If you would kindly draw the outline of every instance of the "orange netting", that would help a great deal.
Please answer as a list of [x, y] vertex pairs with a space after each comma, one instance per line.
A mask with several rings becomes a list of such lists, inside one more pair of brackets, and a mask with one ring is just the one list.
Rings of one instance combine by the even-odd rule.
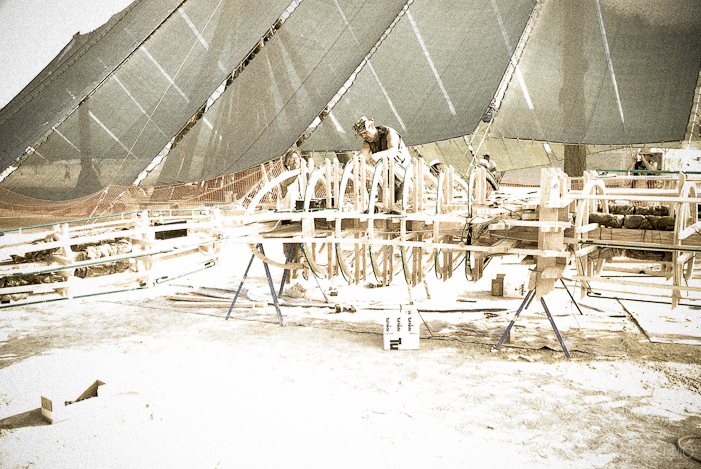
[[[0, 187], [0, 229], [18, 226], [9, 220], [24, 220], [24, 226], [32, 225], [32, 219], [39, 219], [43, 222], [97, 217], [121, 213], [144, 210], [177, 209], [193, 209], [203, 207], [246, 207], [255, 193], [263, 187], [265, 180], [263, 170], [268, 181], [282, 173], [282, 165], [279, 159], [258, 167], [209, 179], [171, 185], [146, 187], [134, 186], [109, 186], [98, 192], [82, 198], [65, 201], [51, 201], [37, 199], [21, 195]], [[274, 208], [276, 194], [274, 190], [261, 201], [264, 207]]]

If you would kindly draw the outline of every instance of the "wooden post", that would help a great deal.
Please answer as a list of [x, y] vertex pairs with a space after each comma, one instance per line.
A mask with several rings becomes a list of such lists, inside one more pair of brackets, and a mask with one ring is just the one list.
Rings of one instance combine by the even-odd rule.
[[[354, 271], [355, 283], [357, 286], [360, 282], [362, 275], [361, 266], [362, 264], [360, 259], [361, 255], [360, 245], [357, 241], [354, 245]], [[357, 233], [355, 236], [358, 240], [360, 238], [360, 234]]]
[[360, 167], [358, 157], [354, 156], [352, 161], [353, 167], [353, 185], [354, 189], [353, 194], [353, 211], [357, 212], [361, 211], [360, 204], [360, 182], [359, 173]]
[[[358, 190], [359, 190], [360, 194], [366, 194], [368, 190], [367, 187], [367, 163], [364, 157], [360, 162], [360, 182]], [[365, 202], [365, 197], [362, 197], [361, 202], [360, 200], [361, 206], [361, 211], [367, 210], [368, 206]]]
[[[334, 194], [340, 190], [340, 167], [338, 159], [334, 158], [332, 167], [333, 181], [333, 186]], [[333, 206], [339, 210], [341, 209], [344, 195], [339, 193], [337, 199], [333, 205]]]
[[332, 208], [332, 180], [333, 176], [332, 171], [330, 159], [326, 158], [325, 161], [325, 179], [326, 201], [326, 209]]
[[476, 165], [474, 172], [474, 203], [478, 205], [484, 204], [486, 200], [487, 187], [486, 176], [487, 178], [486, 168], [480, 165]]
[[333, 254], [334, 256], [334, 243], [328, 241], [327, 246], [327, 258], [328, 262], [327, 267], [327, 279], [332, 280], [335, 275], [335, 264]]
[[[544, 169], [541, 172], [541, 178], [539, 212], [539, 221], [567, 221], [567, 218], [560, 220], [560, 216], [568, 211], [562, 209], [564, 191], [567, 185], [566, 176], [560, 171], [553, 168]], [[555, 274], [561, 266], [563, 271], [565, 267], [559, 265], [556, 258], [550, 257], [536, 256], [536, 270], [531, 272], [531, 277], [528, 290], [536, 288], [536, 301], [553, 290], [555, 281], [561, 277]], [[542, 251], [562, 251], [564, 247], [564, 230], [541, 227], [538, 234], [538, 249]]]
[[582, 177], [587, 168], [586, 163], [587, 154], [585, 145], [577, 144], [564, 144], [564, 172], [570, 177]]
[[387, 184], [388, 189], [387, 198], [387, 209], [393, 207], [395, 200], [395, 177], [394, 173], [395, 163], [395, 158], [388, 158], [387, 173]]
[[417, 175], [415, 183], [416, 185], [416, 203], [415, 205], [417, 214], [418, 213], [422, 212], [424, 208], [424, 172], [425, 162], [421, 157], [417, 166]]

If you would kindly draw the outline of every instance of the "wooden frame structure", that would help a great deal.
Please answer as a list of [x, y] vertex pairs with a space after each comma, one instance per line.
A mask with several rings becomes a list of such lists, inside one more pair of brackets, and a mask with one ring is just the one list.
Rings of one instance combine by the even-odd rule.
[[[464, 175], [447, 165], [436, 175], [422, 159], [413, 159], [406, 168], [386, 158], [372, 168], [356, 157], [344, 165], [335, 160], [281, 174], [233, 206], [205, 207], [195, 210], [165, 210], [134, 212], [105, 218], [80, 220], [5, 232], [0, 252], [0, 298], [6, 306], [93, 294], [97, 292], [148, 286], [216, 263], [223, 244], [247, 244], [265, 263], [289, 270], [306, 269], [318, 277], [340, 278], [349, 283], [371, 282], [388, 286], [398, 274], [411, 286], [420, 284], [431, 267], [439, 278], [449, 279], [460, 266], [469, 280], [479, 280], [491, 256], [523, 255], [523, 263], [533, 264], [528, 287], [536, 290], [537, 300], [551, 291], [568, 267], [577, 268], [573, 279], [582, 282], [582, 294], [592, 281], [617, 282], [601, 278], [603, 270], [626, 260], [619, 256], [601, 256], [606, 249], [670, 253], [663, 260], [649, 260], [670, 283], [653, 285], [670, 290], [673, 307], [679, 303], [683, 291], [701, 291], [701, 287], [689, 286], [700, 245], [697, 187], [681, 173], [652, 187], [612, 188], [610, 179], [589, 171], [580, 179], [571, 179], [558, 169], [543, 170], [538, 193], [514, 194], [487, 189], [495, 176], [477, 164]], [[594, 214], [606, 213], [613, 201], [663, 205], [674, 218], [673, 231], [610, 228], [591, 221]], [[297, 210], [273, 210], [280, 196], [280, 185], [292, 178], [300, 178], [304, 193]], [[288, 263], [265, 256], [253, 247], [263, 242], [300, 244], [302, 256]], [[79, 260], [76, 254], [83, 246], [98, 246], [117, 242], [130, 245], [128, 252]], [[127, 266], [124, 270], [93, 278], [81, 278], [75, 273], [119, 262]], [[22, 282], [43, 275], [54, 280], [47, 283]], [[620, 280], [622, 286], [649, 283]]]

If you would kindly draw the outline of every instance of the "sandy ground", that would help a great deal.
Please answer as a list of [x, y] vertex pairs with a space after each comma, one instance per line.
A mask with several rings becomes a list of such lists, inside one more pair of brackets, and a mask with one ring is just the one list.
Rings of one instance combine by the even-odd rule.
[[[332, 467], [649, 468], [698, 468], [701, 464], [684, 457], [674, 446], [678, 437], [701, 433], [701, 357], [698, 346], [653, 344], [633, 325], [624, 329], [627, 355], [615, 358], [575, 352], [569, 361], [560, 351], [506, 347], [495, 354], [488, 345], [455, 340], [422, 339], [419, 351], [384, 351], [381, 334], [340, 330], [323, 321], [304, 326], [280, 326], [272, 306], [252, 315], [242, 310], [225, 322], [226, 308], [167, 307], [157, 300], [170, 291], [156, 289], [0, 310], [0, 468], [176, 468]], [[66, 396], [72, 400], [97, 379], [105, 382], [97, 397], [67, 406], [65, 415], [49, 426], [39, 415], [40, 396]], [[286, 318], [307, 314], [303, 308], [284, 308]], [[260, 278], [253, 278], [250, 292], [265, 285]], [[382, 311], [360, 313], [382, 320]]]

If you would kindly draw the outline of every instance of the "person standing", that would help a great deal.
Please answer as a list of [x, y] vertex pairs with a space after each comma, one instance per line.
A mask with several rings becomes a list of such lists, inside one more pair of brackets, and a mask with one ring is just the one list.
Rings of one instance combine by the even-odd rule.
[[[644, 154], [638, 151], [633, 161], [629, 167], [629, 171], [632, 170], [657, 170], [657, 163], [652, 161], [651, 162], [652, 155]], [[650, 179], [647, 184], [643, 184], [642, 187], [648, 186], [646, 187], [654, 188], [656, 182]], [[646, 175], [649, 173], [634, 171], [631, 173], [635, 176], [640, 175]], [[631, 184], [632, 189], [638, 186], [638, 185], [634, 179]]]
[[[301, 185], [302, 179], [298, 176], [288, 178], [280, 183], [281, 198], [278, 208], [280, 210], [294, 210], [296, 201], [302, 199], [304, 189]], [[302, 157], [301, 152], [297, 149], [292, 148], [287, 150], [282, 159], [283, 165], [285, 171], [298, 170], [302, 170]]]

